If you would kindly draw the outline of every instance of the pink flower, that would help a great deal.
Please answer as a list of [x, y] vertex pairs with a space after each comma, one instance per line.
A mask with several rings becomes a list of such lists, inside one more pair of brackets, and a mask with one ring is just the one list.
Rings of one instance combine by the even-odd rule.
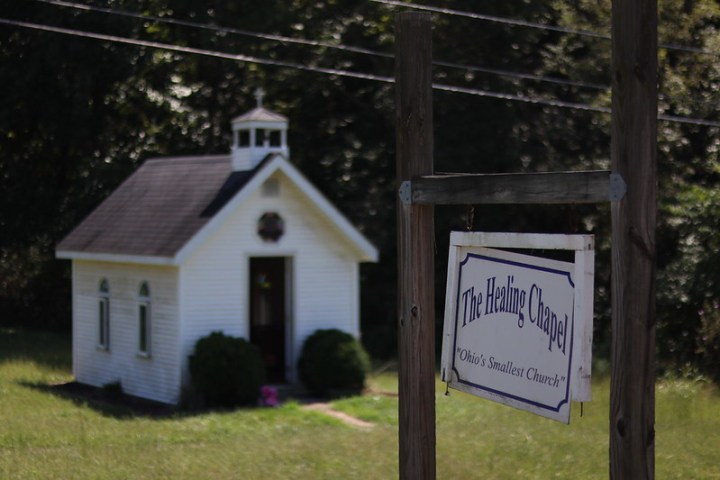
[[261, 398], [261, 404], [265, 406], [275, 407], [279, 406], [279, 402], [277, 389], [271, 386], [265, 385], [260, 388]]

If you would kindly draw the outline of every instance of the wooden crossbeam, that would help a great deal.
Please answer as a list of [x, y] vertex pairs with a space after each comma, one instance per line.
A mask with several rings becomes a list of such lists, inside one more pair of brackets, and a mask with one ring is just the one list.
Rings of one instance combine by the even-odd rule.
[[401, 184], [399, 192], [400, 198], [404, 203], [438, 205], [509, 204], [563, 204], [600, 203], [619, 200], [625, 195], [625, 184], [621, 177], [608, 171], [571, 171], [562, 172], [503, 174], [442, 174], [419, 176]]

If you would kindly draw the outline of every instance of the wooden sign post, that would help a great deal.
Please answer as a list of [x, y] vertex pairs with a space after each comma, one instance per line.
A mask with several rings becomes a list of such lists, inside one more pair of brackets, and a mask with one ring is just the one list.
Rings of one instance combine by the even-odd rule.
[[654, 479], [654, 413], [656, 316], [655, 311], [655, 264], [657, 100], [657, 0], [614, 0], [612, 4], [612, 117], [611, 154], [612, 168], [626, 180], [629, 189], [625, 198], [612, 204], [612, 316], [610, 444], [610, 477], [614, 479]]
[[435, 451], [434, 250], [433, 204], [590, 203], [612, 201], [612, 361], [610, 435], [610, 476], [614, 479], [654, 479], [655, 273], [657, 66], [657, 0], [614, 0], [612, 14], [613, 76], [612, 162], [613, 172], [562, 172], [546, 174], [484, 175], [433, 175], [431, 19], [429, 13], [407, 12], [398, 14], [396, 21], [396, 98], [398, 205], [398, 244], [399, 430], [399, 478], [410, 480], [434, 479], [436, 475]]
[[[397, 220], [399, 289], [398, 294], [399, 381], [399, 472], [402, 479], [422, 480], [435, 478], [435, 379], [434, 326], [435, 319], [434, 290], [434, 211], [433, 205], [421, 205], [398, 201], [398, 216]], [[411, 12], [399, 15], [397, 23], [396, 73], [397, 174], [399, 182], [408, 181], [414, 177], [433, 174], [433, 133], [430, 14]]]

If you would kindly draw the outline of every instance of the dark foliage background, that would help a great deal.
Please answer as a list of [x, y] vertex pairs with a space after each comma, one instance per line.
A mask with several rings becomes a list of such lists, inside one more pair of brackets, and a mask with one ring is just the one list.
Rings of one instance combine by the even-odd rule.
[[[145, 159], [155, 156], [228, 152], [230, 143], [229, 119], [254, 107], [253, 91], [260, 85], [267, 91], [266, 106], [289, 116], [291, 159], [380, 249], [380, 263], [362, 267], [364, 344], [375, 357], [391, 357], [395, 351], [395, 267], [394, 92], [391, 84], [99, 41], [0, 24], [0, 266], [0, 324], [68, 330], [70, 323], [69, 262], [54, 260], [54, 245]], [[658, 352], [662, 368], [684, 372], [707, 368], [704, 312], [720, 298], [720, 262], [718, 229], [720, 129], [663, 121], [659, 122]], [[609, 168], [610, 115], [438, 91], [434, 97], [436, 171], [509, 172]], [[393, 15], [398, 8], [364, 0], [240, 0], [231, 2], [178, 0], [84, 0], [85, 4], [220, 26], [342, 44], [393, 54]], [[450, 62], [520, 72], [590, 84], [609, 85], [610, 43], [603, 39], [478, 21], [457, 16], [434, 15], [434, 58]], [[315, 66], [393, 76], [393, 59], [315, 46], [307, 46], [57, 6], [35, 0], [0, 0], [0, 17]], [[713, 50], [715, 55], [660, 49], [660, 113], [720, 121], [720, 6], [715, 0], [659, 0], [661, 42]], [[609, 335], [609, 214], [606, 206], [549, 207], [477, 207], [473, 227], [481, 230], [595, 233], [597, 246], [595, 353], [606, 354]], [[426, 1], [430, 5], [608, 33], [610, 1], [576, 0], [568, 2], [521, 2], [454, 0]], [[527, 80], [459, 68], [436, 67], [434, 74], [438, 83], [608, 107], [610, 89]], [[467, 211], [463, 208], [437, 208], [437, 312], [442, 312], [448, 230], [467, 226]]]

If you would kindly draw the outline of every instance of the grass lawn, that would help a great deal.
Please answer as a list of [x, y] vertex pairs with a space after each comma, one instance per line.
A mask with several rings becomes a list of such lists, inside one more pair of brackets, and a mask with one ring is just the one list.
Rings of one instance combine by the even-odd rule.
[[[351, 427], [320, 412], [306, 410], [296, 402], [287, 402], [282, 407], [160, 416], [143, 415], [121, 407], [74, 400], [59, 394], [47, 386], [71, 380], [69, 339], [53, 335], [0, 330], [0, 479], [337, 479], [397, 479], [397, 397], [373, 393], [333, 402], [333, 408], [376, 424], [370, 429]], [[437, 383], [437, 467], [439, 479], [595, 479], [608, 479], [608, 412], [609, 382], [605, 378], [594, 383], [594, 401], [585, 405], [583, 418], [574, 405], [570, 427], [457, 392], [445, 397], [443, 384]], [[707, 386], [686, 380], [660, 382], [657, 387], [656, 426], [656, 477], [660, 479], [720, 479], [720, 393]], [[373, 376], [370, 381], [373, 391], [397, 392], [397, 378], [392, 372]]]

